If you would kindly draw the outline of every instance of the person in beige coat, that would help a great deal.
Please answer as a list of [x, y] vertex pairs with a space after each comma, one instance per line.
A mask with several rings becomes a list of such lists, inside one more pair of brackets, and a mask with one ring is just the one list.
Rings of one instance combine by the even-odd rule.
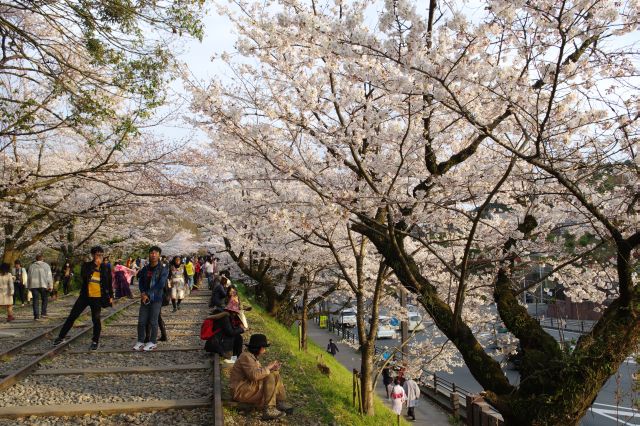
[[266, 352], [266, 348], [270, 346], [265, 335], [261, 334], [253, 334], [250, 338], [246, 351], [239, 356], [232, 369], [230, 377], [230, 387], [234, 401], [256, 405], [264, 409], [263, 420], [271, 420], [293, 412], [293, 408], [286, 403], [286, 392], [279, 373], [281, 365], [279, 361], [274, 361], [264, 368], [257, 359]]
[[0, 266], [0, 306], [5, 306], [7, 310], [7, 321], [10, 322], [14, 320], [13, 311], [14, 278], [10, 272], [11, 268], [8, 263], [2, 263]]

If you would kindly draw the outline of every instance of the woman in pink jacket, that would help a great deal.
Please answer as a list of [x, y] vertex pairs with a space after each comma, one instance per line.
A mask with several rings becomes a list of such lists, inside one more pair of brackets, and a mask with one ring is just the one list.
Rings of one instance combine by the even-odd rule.
[[129, 283], [131, 282], [131, 278], [137, 274], [135, 270], [128, 268], [121, 264], [119, 259], [112, 271], [112, 276], [114, 285], [115, 295], [116, 299], [123, 297], [133, 298]]

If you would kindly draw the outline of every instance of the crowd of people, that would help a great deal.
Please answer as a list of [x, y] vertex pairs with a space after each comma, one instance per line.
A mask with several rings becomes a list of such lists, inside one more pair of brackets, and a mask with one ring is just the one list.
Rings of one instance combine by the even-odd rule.
[[230, 380], [230, 385], [234, 400], [264, 408], [263, 420], [275, 419], [293, 410], [287, 403], [285, 389], [279, 374], [281, 363], [275, 360], [263, 368], [258, 360], [270, 346], [264, 334], [253, 334], [245, 346], [242, 336], [249, 328], [244, 311], [252, 308], [241, 304], [237, 288], [232, 284], [229, 270], [219, 270], [219, 259], [211, 256], [192, 259], [176, 256], [169, 260], [163, 255], [160, 247], [154, 246], [149, 249], [147, 258], [128, 258], [125, 262], [118, 260], [112, 266], [102, 247], [96, 246], [90, 250], [91, 259], [81, 264], [76, 280], [71, 263], [65, 263], [59, 271], [45, 262], [42, 255], [38, 255], [27, 271], [18, 260], [12, 269], [7, 263], [0, 264], [0, 306], [6, 306], [8, 322], [13, 320], [13, 306], [19, 302], [22, 306], [32, 298], [34, 321], [47, 317], [47, 302], [60, 284], [65, 295], [72, 291], [74, 280], [79, 283], [79, 295], [53, 344], [57, 346], [64, 342], [74, 323], [86, 308], [90, 308], [93, 325], [93, 332], [90, 350], [97, 350], [100, 344], [101, 327], [101, 310], [112, 305], [115, 298], [134, 298], [131, 288], [137, 278], [140, 295], [140, 303], [137, 326], [137, 341], [132, 348], [137, 351], [154, 351], [160, 341], [167, 341], [167, 335], [162, 318], [162, 307], [171, 305], [174, 313], [180, 310], [182, 301], [191, 293], [206, 285], [212, 292], [209, 301], [210, 315], [206, 317], [201, 332], [206, 352], [220, 354], [226, 363], [233, 364]]

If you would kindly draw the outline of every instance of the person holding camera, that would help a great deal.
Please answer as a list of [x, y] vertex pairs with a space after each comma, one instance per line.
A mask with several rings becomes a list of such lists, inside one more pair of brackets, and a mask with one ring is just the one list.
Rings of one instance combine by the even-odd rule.
[[246, 351], [239, 356], [231, 371], [230, 378], [230, 384], [233, 400], [258, 406], [264, 408], [263, 420], [273, 420], [285, 414], [293, 414], [293, 408], [286, 403], [286, 392], [279, 373], [281, 366], [280, 361], [274, 361], [263, 368], [257, 358], [266, 353], [266, 348], [270, 346], [264, 334], [253, 334], [250, 338]]
[[93, 325], [93, 337], [90, 350], [97, 350], [99, 345], [99, 340], [101, 332], [101, 308], [105, 308], [112, 305], [113, 297], [113, 292], [111, 270], [103, 261], [104, 250], [99, 246], [96, 246], [91, 249], [92, 260], [83, 264], [81, 268], [81, 285], [80, 294], [53, 344], [55, 346], [59, 345], [64, 339], [77, 319], [87, 307], [90, 307]]
[[[141, 302], [139, 312], [137, 328], [137, 342], [132, 349], [138, 351], [154, 351], [157, 347], [158, 323], [158, 319], [162, 306], [164, 289], [167, 284], [169, 273], [169, 269], [167, 265], [160, 262], [161, 249], [156, 246], [152, 246], [149, 250], [149, 262], [142, 268], [138, 274], [139, 287], [141, 294]], [[151, 326], [151, 331], [148, 342], [144, 344], [146, 327], [148, 322]]]

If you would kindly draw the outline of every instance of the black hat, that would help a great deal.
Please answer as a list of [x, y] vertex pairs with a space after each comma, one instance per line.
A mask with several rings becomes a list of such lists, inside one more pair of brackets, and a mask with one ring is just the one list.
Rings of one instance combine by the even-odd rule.
[[263, 334], [252, 334], [251, 336], [248, 344], [246, 344], [247, 347], [253, 349], [258, 349], [262, 347], [268, 347], [271, 345], [267, 343], [267, 337]]

